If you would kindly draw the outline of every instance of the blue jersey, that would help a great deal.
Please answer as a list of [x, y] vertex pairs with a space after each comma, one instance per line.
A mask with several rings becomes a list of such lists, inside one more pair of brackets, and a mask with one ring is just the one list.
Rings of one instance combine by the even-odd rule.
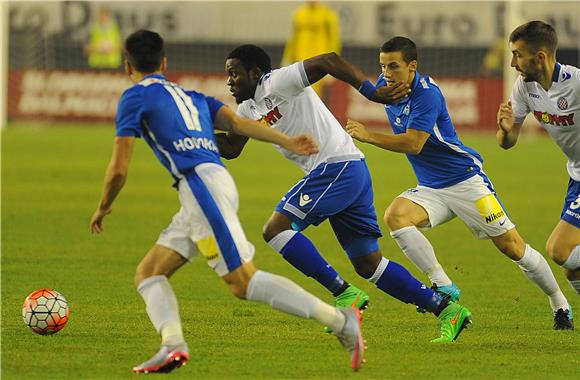
[[[433, 188], [444, 188], [463, 181], [482, 171], [482, 158], [476, 151], [464, 145], [459, 139], [447, 110], [445, 100], [439, 88], [429, 76], [423, 76], [416, 72], [412, 85], [410, 95], [396, 104], [384, 106], [394, 134], [404, 133], [409, 129], [419, 130], [431, 134], [418, 155], [406, 154], [412, 166], [420, 185]], [[382, 73], [378, 78], [376, 86], [380, 87], [387, 84]]]
[[143, 137], [152, 149], [159, 160], [163, 164], [176, 180], [183, 175], [191, 171], [198, 165], [202, 163], [216, 163], [222, 165], [218, 148], [215, 140], [213, 124], [218, 111], [224, 104], [218, 100], [193, 91], [186, 91], [174, 83], [168, 81], [161, 75], [148, 75], [143, 80], [124, 92], [119, 102], [116, 118], [116, 136], [124, 136]]

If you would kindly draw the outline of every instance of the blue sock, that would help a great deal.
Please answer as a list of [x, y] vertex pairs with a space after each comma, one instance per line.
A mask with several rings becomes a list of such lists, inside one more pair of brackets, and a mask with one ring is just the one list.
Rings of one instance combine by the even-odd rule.
[[330, 291], [335, 296], [341, 293], [348, 285], [335, 270], [319, 253], [316, 248], [308, 238], [299, 232], [287, 230], [281, 233], [271, 240], [268, 244], [281, 253], [285, 260], [306, 275], [315, 279]]
[[395, 262], [386, 259], [384, 256], [377, 269], [370, 281], [375, 282], [377, 287], [391, 296], [405, 303], [411, 303], [435, 314], [438, 315], [443, 307], [447, 306], [447, 302], [437, 293], [413, 277], [407, 269]]

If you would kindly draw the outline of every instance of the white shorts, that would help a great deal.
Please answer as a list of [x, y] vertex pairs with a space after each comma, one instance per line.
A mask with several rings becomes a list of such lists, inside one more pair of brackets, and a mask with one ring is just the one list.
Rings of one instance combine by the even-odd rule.
[[406, 198], [423, 207], [428, 214], [430, 225], [425, 228], [431, 228], [447, 222], [457, 216], [463, 221], [476, 237], [483, 239], [499, 236], [515, 227], [509, 218], [487, 177], [483, 175], [476, 175], [466, 180], [446, 188], [439, 189], [421, 186], [403, 192], [399, 197]]
[[239, 200], [237, 190], [232, 177], [224, 167], [211, 163], [197, 165], [194, 173], [179, 181], [178, 189], [181, 208], [177, 213], [168, 227], [162, 231], [156, 243], [176, 251], [185, 258], [189, 260], [201, 253], [206, 259], [209, 266], [213, 268], [219, 276], [224, 276], [237, 268], [243, 263], [251, 261], [254, 255], [254, 246], [247, 240], [237, 215]]

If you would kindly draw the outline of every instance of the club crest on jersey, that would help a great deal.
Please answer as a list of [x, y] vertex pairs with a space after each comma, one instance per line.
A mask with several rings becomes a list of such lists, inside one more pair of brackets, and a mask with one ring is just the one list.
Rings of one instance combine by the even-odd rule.
[[564, 110], [568, 108], [568, 104], [567, 100], [564, 97], [560, 97], [557, 102], [557, 103], [559, 109]]
[[407, 104], [404, 109], [403, 112], [404, 115], [409, 115], [410, 113], [410, 106], [411, 105]]
[[533, 113], [537, 120], [542, 123], [554, 125], [559, 126], [570, 126], [574, 125], [574, 113], [566, 115], [555, 115], [544, 112], [538, 111], [534, 111]]
[[270, 110], [273, 108], [273, 104], [271, 100], [269, 98], [265, 98], [265, 103], [266, 107]]
[[271, 126], [280, 120], [283, 116], [280, 112], [278, 106], [275, 107], [275, 108], [270, 111], [264, 116], [263, 115], [263, 119], [268, 126]]

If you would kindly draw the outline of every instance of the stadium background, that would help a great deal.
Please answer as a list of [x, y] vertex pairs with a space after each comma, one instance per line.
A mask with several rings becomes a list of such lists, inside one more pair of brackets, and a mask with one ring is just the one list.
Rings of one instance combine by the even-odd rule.
[[[271, 55], [274, 67], [279, 64], [285, 42], [291, 32], [291, 14], [301, 2], [141, 2], [105, 2], [9, 2], [8, 120], [112, 121], [119, 95], [130, 84], [121, 71], [97, 72], [89, 70], [83, 48], [87, 42], [90, 25], [103, 5], [111, 9], [124, 37], [136, 29], [147, 28], [160, 32], [166, 40], [170, 71], [169, 77], [189, 87], [214, 95], [233, 105], [224, 82], [224, 58], [237, 44], [254, 43], [263, 46]], [[419, 71], [432, 75], [443, 89], [454, 121], [462, 129], [494, 129], [497, 106], [503, 96], [504, 76], [508, 84], [513, 82], [514, 74], [507, 64], [492, 71], [484, 70], [482, 63], [486, 54], [500, 40], [506, 42], [506, 32], [525, 20], [541, 19], [555, 25], [559, 38], [558, 60], [578, 67], [580, 59], [579, 2], [327, 2], [339, 14], [342, 29], [343, 55], [360, 67], [373, 79], [379, 74], [377, 49], [386, 40], [395, 35], [409, 36], [419, 45]], [[343, 83], [334, 83], [328, 103], [341, 122], [348, 117], [384, 127], [384, 114], [381, 107], [368, 102]]]
[[[160, 340], [145, 316], [144, 305], [133, 284], [135, 266], [179, 207], [171, 181], [144, 143], [137, 143], [128, 181], [100, 237], [89, 234], [88, 222], [98, 200], [113, 141], [113, 118], [119, 94], [131, 84], [122, 71], [96, 72], [89, 70], [82, 52], [90, 22], [102, 4], [93, 2], [1, 2], [2, 18], [3, 103], [9, 104], [8, 127], [2, 130], [1, 317], [1, 379], [135, 379], [129, 368], [155, 352]], [[476, 241], [460, 221], [455, 220], [427, 233], [437, 252], [439, 260], [463, 291], [462, 302], [472, 310], [475, 322], [454, 345], [434, 346], [428, 342], [438, 333], [435, 319], [391, 298], [356, 276], [327, 223], [304, 231], [334, 267], [372, 297], [364, 322], [368, 362], [360, 373], [350, 374], [345, 353], [317, 324], [271, 311], [266, 306], [236, 301], [203, 260], [196, 260], [172, 277], [193, 359], [188, 366], [171, 374], [171, 379], [300, 379], [565, 379], [578, 378], [580, 333], [554, 332], [546, 298], [489, 242]], [[513, 69], [489, 75], [480, 68], [484, 56], [499, 38], [507, 46], [505, 32], [527, 20], [539, 18], [553, 23], [560, 36], [559, 61], [579, 65], [580, 2], [569, 2], [387, 2], [342, 2], [329, 4], [341, 14], [345, 55], [373, 77], [378, 73], [377, 49], [391, 34], [409, 35], [419, 43], [421, 72], [432, 74], [443, 88], [463, 141], [483, 155], [487, 172], [524, 239], [545, 255], [544, 245], [558, 219], [567, 182], [564, 156], [552, 141], [542, 134], [523, 136], [514, 150], [502, 151], [493, 137], [495, 115], [505, 81], [509, 90], [513, 82]], [[237, 44], [252, 42], [265, 46], [277, 63], [290, 30], [290, 14], [300, 3], [266, 2], [121, 2], [109, 2], [125, 37], [136, 28], [154, 28], [166, 37], [172, 77], [187, 86], [219, 97], [231, 104], [223, 71], [224, 56]], [[286, 276], [329, 303], [333, 298], [313, 280], [300, 274], [262, 241], [261, 227], [281, 195], [301, 177], [300, 171], [266, 144], [251, 141], [240, 159], [226, 162], [240, 193], [240, 218], [250, 241], [256, 246], [258, 267]], [[41, 287], [53, 287], [66, 296], [72, 311], [69, 325], [54, 337], [33, 335], [22, 322], [21, 307], [26, 294]], [[393, 197], [417, 183], [404, 155], [389, 153], [360, 143], [374, 181], [375, 204], [379, 218]], [[332, 92], [338, 97], [330, 107], [338, 116], [364, 119], [384, 128], [384, 110], [343, 85]], [[383, 254], [407, 267], [419, 280], [428, 280], [401, 252], [380, 219], [384, 235], [379, 241]], [[556, 264], [548, 259], [559, 285], [579, 315], [580, 303]]]

